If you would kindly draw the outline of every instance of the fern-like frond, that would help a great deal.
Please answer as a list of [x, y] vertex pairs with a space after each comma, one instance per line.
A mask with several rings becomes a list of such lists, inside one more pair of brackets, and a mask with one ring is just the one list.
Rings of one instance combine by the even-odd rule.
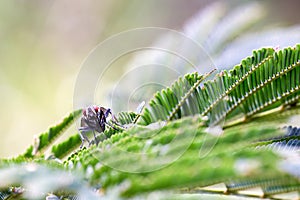
[[[72, 151], [82, 143], [78, 134], [73, 135], [65, 141], [52, 147], [53, 156], [59, 159], [66, 158], [63, 164], [58, 160], [45, 160], [41, 155], [74, 119], [80, 115], [81, 111], [76, 111], [64, 119], [62, 123], [50, 128], [48, 132], [41, 134], [36, 141], [35, 145], [30, 146], [24, 155], [16, 158], [0, 160], [0, 166], [8, 169], [14, 164], [29, 162], [33, 162], [61, 169], [62, 168], [75, 172], [80, 172], [92, 187], [99, 188], [105, 192], [116, 191], [123, 197], [129, 197], [159, 190], [175, 190], [185, 194], [209, 192], [213, 194], [221, 192], [210, 189], [212, 184], [220, 184], [224, 186], [224, 193], [231, 195], [255, 196], [263, 198], [277, 198], [275, 195], [290, 192], [299, 192], [300, 187], [298, 167], [300, 167], [298, 162], [294, 163], [282, 150], [293, 150], [293, 153], [297, 152], [300, 145], [300, 128], [289, 126], [282, 130], [282, 126], [287, 124], [291, 116], [300, 114], [299, 98], [300, 94], [300, 44], [292, 48], [287, 48], [277, 51], [271, 48], [264, 48], [254, 51], [252, 56], [246, 58], [231, 70], [221, 72], [212, 80], [204, 81], [212, 72], [201, 76], [196, 72], [181, 77], [170, 87], [156, 93], [142, 113], [126, 112], [119, 113], [114, 120], [108, 120], [106, 130], [96, 136], [100, 144]], [[206, 118], [210, 120], [210, 125], [215, 125], [223, 119], [227, 120], [225, 126], [208, 126]], [[0, 195], [6, 195], [5, 190], [13, 184], [9, 183], [2, 188]], [[259, 188], [260, 193], [254, 195], [250, 191]], [[74, 196], [72, 189], [67, 195], [60, 195], [70, 197]], [[55, 191], [52, 196], [56, 196], [61, 191]], [[125, 184], [121, 190], [115, 189]]]
[[[101, 183], [105, 189], [113, 187], [126, 180], [130, 182], [129, 187], [124, 191], [123, 195], [128, 196], [154, 190], [171, 189], [183, 187], [202, 186], [232, 180], [248, 179], [250, 176], [254, 180], [259, 180], [262, 176], [266, 179], [269, 177], [277, 178], [283, 185], [288, 183], [281, 179], [287, 174], [273, 164], [280, 162], [281, 158], [277, 155], [269, 151], [259, 151], [252, 148], [252, 144], [258, 140], [265, 140], [271, 137], [284, 135], [282, 130], [271, 128], [273, 125], [262, 127], [258, 127], [254, 124], [243, 129], [237, 127], [227, 128], [219, 138], [217, 144], [212, 148], [205, 144], [213, 144], [217, 137], [206, 133], [205, 127], [199, 126], [201, 120], [190, 117], [172, 121], [165, 126], [157, 130], [148, 129], [144, 127], [136, 127], [115, 135], [99, 144], [99, 146], [81, 151], [68, 160], [64, 165], [73, 167], [79, 166], [84, 169], [91, 168], [94, 174], [90, 179], [91, 183], [96, 185]], [[202, 158], [199, 157], [199, 151], [204, 149], [211, 150], [208, 155]], [[123, 167], [127, 170], [143, 171], [141, 173], [130, 173], [119, 171]], [[166, 165], [160, 166], [162, 160], [173, 160], [172, 165]], [[247, 170], [243, 169], [244, 164], [252, 166]], [[149, 170], [161, 168], [160, 170], [149, 171]], [[161, 158], [158, 163], [158, 158]], [[153, 137], [148, 138], [149, 135]]]
[[271, 48], [263, 48], [253, 52], [253, 55], [241, 61], [241, 64], [236, 66], [231, 70], [221, 72], [214, 80], [205, 82], [203, 87], [197, 82], [197, 78], [190, 78], [191, 82], [188, 82], [189, 77], [193, 77], [196, 73], [188, 75], [174, 83], [171, 87], [161, 91], [148, 103], [150, 107], [145, 109], [141, 116], [140, 124], [147, 124], [155, 122], [159, 120], [169, 120], [183, 116], [199, 114], [203, 116], [209, 116], [211, 124], [217, 124], [221, 119], [230, 118], [239, 114], [247, 118], [259, 112], [282, 105], [283, 106], [298, 103], [300, 92], [300, 45], [297, 45], [293, 48], [287, 48], [277, 51]]
[[[68, 139], [58, 144], [53, 146], [51, 151], [53, 155], [57, 158], [61, 159], [68, 155], [74, 150], [78, 148], [81, 145], [82, 141], [80, 137], [79, 133], [76, 133], [68, 138]], [[98, 141], [102, 141], [123, 130], [123, 128], [118, 126], [120, 129], [115, 128], [118, 125], [114, 124], [110, 119], [108, 123], [109, 124], [103, 134], [101, 133], [97, 135], [97, 139]], [[117, 118], [118, 122], [119, 123], [123, 126], [124, 125], [132, 124], [138, 116], [139, 115], [133, 112], [121, 112], [117, 114]]]
[[0, 200], [4, 200], [9, 199], [12, 195], [10, 191], [6, 190], [1, 190], [0, 193]]
[[254, 146], [258, 149], [262, 149], [260, 148], [266, 149], [270, 149], [280, 151], [296, 151], [300, 149], [300, 128], [296, 127], [289, 126], [287, 129], [287, 132], [285, 136], [269, 139], [265, 141], [261, 141], [254, 144]]
[[[246, 197], [256, 197], [262, 199], [266, 198], [267, 199], [290, 199], [287, 193], [296, 192], [300, 189], [300, 183], [296, 179], [284, 177], [279, 178], [281, 179], [276, 179], [272, 178], [268, 179], [254, 179], [248, 178], [244, 180], [234, 181], [230, 181], [223, 183], [208, 186], [204, 187], [198, 187], [187, 189], [182, 190], [182, 193], [189, 194], [194, 193], [203, 194], [207, 193], [214, 194], [219, 194], [228, 195], [232, 197], [237, 196], [235, 195]], [[283, 195], [283, 198], [276, 197], [277, 194]]]
[[120, 124], [123, 125], [127, 125], [135, 122], [136, 119], [139, 115], [137, 113], [133, 112], [119, 112], [117, 115], [117, 119]]
[[[239, 84], [231, 84], [231, 82], [225, 79], [225, 85], [230, 85], [232, 92], [228, 92], [228, 106], [226, 110], [223, 114], [224, 117], [232, 112], [237, 108], [240, 108], [241, 112], [247, 117], [264, 110], [268, 108], [276, 107], [284, 104], [291, 99], [295, 100], [295, 96], [299, 90], [299, 86], [296, 80], [300, 78], [299, 67], [300, 69], [300, 55], [299, 53], [300, 45], [298, 45], [294, 48], [287, 48], [273, 53], [273, 55], [269, 56], [262, 62], [248, 70], [243, 69], [243, 62], [240, 67], [242, 71], [246, 71], [241, 75], [234, 73], [234, 75], [239, 79], [235, 82]], [[234, 72], [237, 72], [236, 68]]]
[[160, 120], [164, 121], [165, 120], [177, 119], [185, 116], [199, 114], [199, 96], [195, 95], [200, 84], [202, 82], [210, 75], [213, 71], [205, 75], [200, 75], [196, 72], [191, 74], [188, 74], [183, 77], [181, 77], [169, 88], [164, 89], [160, 92], [157, 92], [154, 97], [149, 103], [149, 108], [145, 108], [143, 113], [137, 123], [146, 125]]
[[65, 156], [69, 154], [76, 149], [81, 145], [82, 141], [80, 137], [79, 133], [76, 133], [68, 138], [67, 140], [60, 143], [56, 145], [52, 146], [51, 152], [56, 158], [61, 159], [65, 157]]
[[34, 155], [43, 153], [44, 150], [52, 144], [55, 140], [57, 138], [66, 130], [66, 128], [70, 126], [74, 121], [76, 119], [80, 116], [82, 112], [81, 110], [78, 110], [73, 112], [63, 119], [62, 122], [52, 127], [50, 127], [48, 131], [39, 135], [38, 138], [35, 138], [34, 145], [31, 145], [26, 151], [24, 155], [26, 157], [33, 157]]

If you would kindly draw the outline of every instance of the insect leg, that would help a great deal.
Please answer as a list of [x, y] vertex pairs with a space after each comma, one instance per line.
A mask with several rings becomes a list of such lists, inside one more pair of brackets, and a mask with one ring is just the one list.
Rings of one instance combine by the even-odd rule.
[[93, 133], [96, 146], [98, 145], [99, 141], [98, 141], [96, 136], [95, 131], [92, 131]]
[[79, 131], [80, 135], [79, 133], [82, 142], [80, 146], [80, 148], [82, 148], [84, 144], [85, 140], [86, 141], [90, 144], [90, 142], [86, 134], [87, 132], [92, 131], [87, 127], [81, 127], [80, 126]]
[[107, 109], [106, 110], [104, 114], [105, 118], [107, 118], [110, 113], [112, 115], [111, 109], [109, 108]]
[[80, 135], [82, 143], [81, 142], [80, 148], [82, 148], [86, 140], [90, 145], [90, 142], [88, 138], [89, 137], [87, 137], [85, 132], [80, 132]]

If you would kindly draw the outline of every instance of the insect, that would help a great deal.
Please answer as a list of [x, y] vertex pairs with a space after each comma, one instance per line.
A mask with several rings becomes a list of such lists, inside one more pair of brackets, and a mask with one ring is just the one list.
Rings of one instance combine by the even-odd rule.
[[79, 128], [80, 135], [82, 142], [81, 146], [81, 149], [84, 144], [85, 140], [86, 141], [91, 145], [91, 143], [88, 138], [87, 135], [88, 132], [92, 132], [94, 136], [94, 140], [97, 146], [98, 143], [95, 132], [101, 133], [105, 131], [106, 125], [107, 125], [115, 129], [116, 129], [114, 126], [107, 123], [107, 119], [111, 114], [111, 121], [117, 124], [117, 120], [113, 114], [112, 113], [110, 108], [107, 109], [103, 107], [96, 106], [94, 105], [95, 106], [90, 106], [83, 110], [83, 114], [81, 118], [81, 124]]
[[[107, 126], [108, 126], [116, 130], [121, 129], [126, 129], [134, 125], [139, 117], [145, 105], [145, 101], [144, 101], [138, 106], [137, 111], [137, 116], [133, 121], [133, 123], [125, 125], [123, 124], [124, 125], [119, 124], [117, 119], [116, 118], [112, 113], [111, 109], [109, 108], [100, 107], [95, 105], [94, 106], [90, 106], [84, 109], [82, 114], [80, 127], [78, 128], [82, 142], [80, 148], [84, 147], [83, 146], [85, 141], [87, 141], [90, 146], [93, 142], [97, 145], [99, 141], [97, 139], [95, 132], [101, 133], [105, 131], [106, 127]], [[90, 141], [87, 135], [88, 132], [92, 132], [94, 136], [94, 141]], [[109, 116], [111, 116], [111, 120], [109, 122], [107, 121]]]

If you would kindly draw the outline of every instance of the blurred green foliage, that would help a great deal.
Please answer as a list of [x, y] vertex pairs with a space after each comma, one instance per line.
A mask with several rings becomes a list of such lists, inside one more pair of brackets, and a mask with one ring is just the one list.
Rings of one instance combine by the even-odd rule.
[[[0, 147], [0, 156], [11, 156], [20, 153], [33, 139], [34, 134], [42, 131], [51, 123], [72, 110], [72, 102], [74, 85], [80, 65], [91, 49], [106, 38], [112, 35], [132, 28], [148, 26], [156, 26], [176, 29], [180, 29], [186, 20], [191, 17], [205, 6], [213, 2], [204, 0], [192, 0], [187, 3], [181, 0], [149, 1], [140, 1], [136, 0], [126, 1], [90, 1], [45, 1], [31, 0], [27, 1], [5, 0], [0, 2], [0, 89], [1, 93], [0, 116], [1, 134]], [[266, 3], [271, 2], [269, 6], [270, 14], [266, 17], [270, 22], [283, 23], [290, 25], [300, 22], [299, 17], [295, 11], [299, 1], [265, 1]], [[226, 2], [231, 5], [241, 4], [241, 1], [234, 0]], [[74, 132], [74, 126], [70, 132]], [[118, 77], [118, 71], [115, 76]]]

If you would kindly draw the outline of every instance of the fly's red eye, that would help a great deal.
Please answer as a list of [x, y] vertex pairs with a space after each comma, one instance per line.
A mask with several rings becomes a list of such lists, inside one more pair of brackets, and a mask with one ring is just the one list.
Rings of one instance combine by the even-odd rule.
[[98, 106], [94, 106], [94, 109], [96, 113], [99, 111], [99, 107]]
[[83, 110], [83, 115], [86, 116], [86, 109]]

